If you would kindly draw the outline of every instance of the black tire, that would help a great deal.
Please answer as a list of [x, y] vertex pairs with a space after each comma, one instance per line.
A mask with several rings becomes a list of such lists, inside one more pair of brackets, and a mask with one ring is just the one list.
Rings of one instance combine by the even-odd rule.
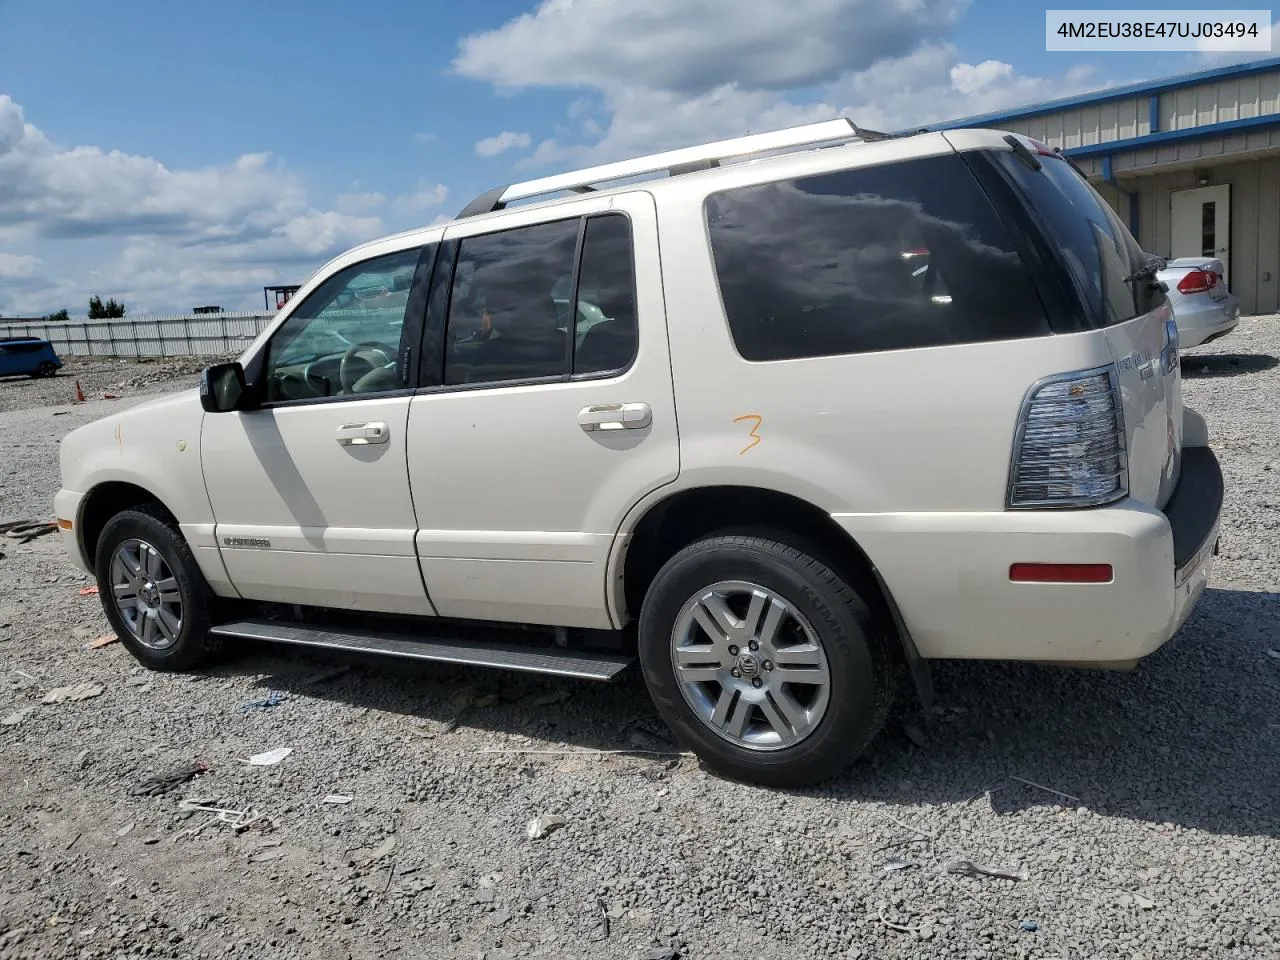
[[51, 361], [43, 361], [38, 365], [35, 376], [42, 378], [49, 378], [55, 376], [58, 370], [58, 365]]
[[[702, 539], [681, 550], [663, 566], [645, 594], [639, 624], [639, 653], [645, 681], [658, 710], [681, 743], [698, 755], [710, 770], [730, 778], [771, 787], [800, 787], [832, 778], [868, 746], [884, 724], [895, 696], [896, 674], [890, 653], [889, 635], [863, 597], [831, 568], [809, 554], [777, 540], [755, 535], [721, 534]], [[710, 729], [685, 700], [672, 661], [673, 631], [684, 604], [713, 584], [731, 580], [749, 581], [779, 595], [809, 622], [826, 656], [831, 681], [827, 709], [810, 734], [793, 745], [770, 751], [754, 750], [729, 741]]]
[[[214, 596], [198, 567], [189, 545], [166, 512], [156, 504], [142, 504], [117, 514], [105, 525], [97, 542], [95, 569], [99, 592], [106, 616], [124, 645], [137, 660], [151, 669], [167, 671], [187, 670], [207, 662], [221, 651], [222, 642], [209, 634]], [[146, 542], [157, 551], [173, 576], [181, 602], [180, 626], [171, 645], [161, 649], [145, 644], [135, 635], [115, 602], [111, 569], [112, 560], [118, 547], [130, 539]]]

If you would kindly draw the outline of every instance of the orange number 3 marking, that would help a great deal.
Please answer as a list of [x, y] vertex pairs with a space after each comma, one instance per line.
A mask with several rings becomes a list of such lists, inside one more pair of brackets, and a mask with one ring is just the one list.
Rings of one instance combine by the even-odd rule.
[[762, 423], [762, 417], [755, 414], [746, 414], [735, 418], [733, 422], [737, 423], [745, 421], [753, 421], [749, 435], [753, 440], [739, 452], [741, 456], [760, 443], [762, 438], [758, 435], [757, 431], [760, 427]]

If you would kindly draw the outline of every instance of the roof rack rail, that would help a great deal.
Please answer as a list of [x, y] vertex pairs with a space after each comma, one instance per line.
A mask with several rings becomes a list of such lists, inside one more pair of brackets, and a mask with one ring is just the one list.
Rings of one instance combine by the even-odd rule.
[[598, 184], [663, 172], [670, 176], [712, 168], [729, 159], [776, 151], [854, 140], [882, 140], [888, 135], [860, 128], [848, 117], [825, 121], [684, 148], [491, 189], [471, 201], [458, 215], [459, 219], [503, 209], [510, 202], [561, 192], [586, 193], [598, 189]]

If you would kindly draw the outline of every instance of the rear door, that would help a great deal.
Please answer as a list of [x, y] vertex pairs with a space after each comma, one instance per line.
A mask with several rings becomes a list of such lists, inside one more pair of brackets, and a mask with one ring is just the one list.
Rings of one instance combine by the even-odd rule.
[[1038, 170], [1012, 153], [996, 154], [997, 162], [1022, 193], [1036, 219], [1070, 273], [1079, 296], [1089, 314], [1086, 327], [1102, 328], [1114, 360], [1126, 430], [1129, 495], [1142, 502], [1162, 508], [1176, 487], [1182, 439], [1181, 385], [1173, 317], [1166, 295], [1147, 278], [1133, 276], [1145, 263], [1145, 254], [1109, 205], [1063, 157], [1037, 154]]
[[513, 212], [499, 222], [463, 221], [448, 229], [428, 303], [425, 386], [412, 401], [409, 416], [408, 468], [419, 525], [417, 545], [427, 590], [441, 616], [602, 628], [612, 626], [606, 603], [606, 560], [624, 515], [642, 496], [677, 477], [679, 454], [654, 201], [646, 192], [558, 205], [550, 222], [546, 211]]

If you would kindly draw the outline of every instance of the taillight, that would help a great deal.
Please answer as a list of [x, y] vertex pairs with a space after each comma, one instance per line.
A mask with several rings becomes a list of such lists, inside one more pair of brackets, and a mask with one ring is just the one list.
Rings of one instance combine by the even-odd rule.
[[1219, 278], [1216, 272], [1197, 269], [1189, 272], [1178, 282], [1177, 289], [1184, 294], [1190, 294], [1207, 292], [1215, 287]]
[[1119, 403], [1119, 389], [1113, 365], [1050, 377], [1033, 387], [1022, 404], [1016, 431], [1006, 504], [1011, 509], [1094, 506], [1122, 499], [1127, 493], [1127, 480], [1123, 416]]

